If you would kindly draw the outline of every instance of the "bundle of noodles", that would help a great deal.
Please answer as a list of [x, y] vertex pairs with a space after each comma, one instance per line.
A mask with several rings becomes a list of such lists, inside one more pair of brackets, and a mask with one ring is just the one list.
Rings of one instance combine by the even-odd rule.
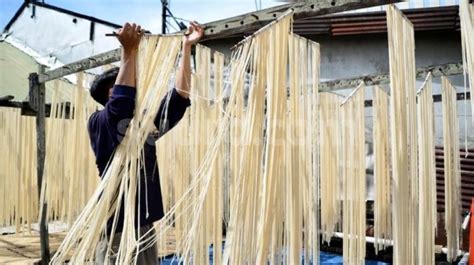
[[[468, 74], [469, 85], [471, 94], [474, 94], [474, 5], [468, 0], [461, 0], [459, 7], [459, 13], [461, 25], [462, 43], [463, 65], [464, 75]], [[471, 109], [474, 109], [474, 98], [471, 98]], [[474, 120], [474, 114], [473, 116], [473, 122]]]
[[[199, 44], [196, 48], [196, 72], [193, 76], [190, 96], [193, 103], [190, 110], [177, 127], [157, 141], [157, 152], [160, 169], [162, 193], [165, 200], [165, 207], [166, 211], [170, 210], [182, 196], [192, 181], [190, 177], [197, 177], [191, 173], [197, 170], [208, 148], [214, 140], [212, 136], [219, 121], [224, 118], [223, 107], [223, 73], [224, 59], [223, 54], [217, 52], [213, 53], [214, 63], [212, 68], [210, 49]], [[223, 179], [224, 155], [222, 145], [217, 152], [221, 152], [216, 159], [211, 176], [210, 190], [207, 195], [200, 222], [199, 236], [193, 247], [194, 259], [202, 263], [209, 260], [208, 245], [214, 245], [214, 259], [216, 263], [220, 263], [221, 255], [223, 216]], [[172, 224], [174, 231], [177, 249], [181, 249], [185, 245], [186, 233], [189, 229], [187, 226], [189, 217], [186, 212], [180, 217], [174, 219]], [[204, 183], [200, 179], [196, 192], [190, 193], [185, 203], [178, 205], [177, 212], [183, 211], [184, 207], [197, 199]], [[166, 237], [164, 242], [158, 244], [168, 243]], [[210, 82], [213, 75], [214, 81]]]
[[417, 260], [418, 264], [435, 264], [435, 233], [437, 225], [436, 185], [435, 149], [434, 136], [434, 111], [432, 93], [432, 84], [431, 73], [429, 73], [421, 89], [418, 93], [418, 100], [417, 104], [418, 130], [419, 166], [419, 186], [420, 190], [419, 199], [419, 216], [418, 245], [419, 251], [417, 255]]
[[38, 209], [38, 192], [36, 162], [36, 125], [34, 117], [25, 116], [21, 116], [21, 109], [0, 107], [0, 144], [4, 149], [5, 154], [0, 157], [0, 166], [2, 169], [0, 172], [0, 198], [2, 198], [0, 205], [0, 226], [10, 226], [14, 225], [16, 233], [23, 232], [31, 232], [31, 224], [37, 221]]
[[[236, 263], [293, 262], [301, 259], [297, 252], [302, 247], [312, 250], [313, 260], [317, 259], [317, 220], [317, 195], [310, 195], [311, 191], [317, 190], [317, 180], [313, 180], [317, 173], [312, 171], [316, 166], [304, 164], [308, 161], [318, 163], [317, 158], [308, 155], [315, 147], [316, 141], [312, 141], [305, 133], [310, 130], [316, 136], [314, 121], [317, 111], [313, 100], [317, 99], [317, 93], [305, 91], [310, 85], [300, 78], [307, 77], [309, 68], [319, 69], [318, 45], [288, 34], [292, 18], [287, 14], [237, 47], [231, 61], [231, 77], [232, 89], [225, 110], [225, 115], [220, 119], [212, 136], [213, 141], [209, 144], [198, 168], [192, 175], [188, 188], [170, 209], [165, 217], [155, 225], [158, 230], [155, 239], [144, 242], [162, 241], [174, 220], [185, 217], [185, 232], [177, 237], [184, 243], [177, 244], [177, 251], [184, 262], [208, 263], [206, 250], [209, 245], [207, 239], [212, 234], [204, 221], [210, 207], [209, 201], [215, 181], [215, 169], [220, 163], [218, 158], [222, 148], [222, 141], [230, 135], [232, 153], [226, 155], [229, 159], [232, 184], [230, 200], [230, 218], [227, 230], [222, 263]], [[315, 62], [309, 59], [301, 71], [291, 73], [292, 79], [289, 99], [285, 88], [289, 56], [295, 60], [309, 54]], [[244, 98], [245, 74], [248, 70], [250, 78], [249, 83], [248, 100]], [[199, 69], [194, 80], [196, 88], [205, 76]], [[301, 117], [305, 125], [297, 129]], [[207, 58], [204, 63], [200, 62], [197, 68], [206, 66]], [[293, 254], [285, 255], [285, 249], [290, 249]], [[313, 110], [307, 115], [303, 113], [307, 108]], [[295, 184], [285, 185], [289, 178]], [[287, 56], [290, 46], [295, 49]], [[293, 169], [297, 170], [301, 175], [294, 174]], [[303, 201], [312, 196], [311, 202]], [[313, 83], [312, 89], [317, 88], [317, 84]], [[317, 74], [312, 75], [315, 83]], [[219, 252], [218, 245], [213, 250]], [[298, 188], [304, 192], [297, 193]], [[291, 167], [291, 172], [285, 170]], [[201, 49], [200, 53], [207, 53]], [[296, 227], [302, 228], [299, 232]], [[236, 126], [240, 122], [240, 127]]]
[[442, 89], [443, 131], [444, 159], [445, 215], [445, 226], [447, 238], [447, 261], [452, 262], [456, 259], [459, 248], [460, 225], [461, 193], [460, 189], [461, 187], [459, 143], [459, 134], [456, 101], [457, 103], [456, 89], [446, 77], [442, 77]]
[[376, 252], [381, 249], [385, 249], [389, 239], [391, 239], [391, 202], [390, 198], [391, 194], [390, 162], [389, 133], [389, 97], [387, 93], [379, 87], [377, 85], [374, 90], [375, 94], [374, 103], [374, 161], [375, 206], [374, 213], [374, 235], [375, 241], [374, 243]]
[[341, 104], [342, 119], [344, 127], [342, 130], [342, 161], [344, 161], [342, 168], [343, 182], [343, 249], [344, 263], [351, 264], [363, 264], [365, 259], [366, 232], [366, 207], [365, 198], [366, 194], [365, 155], [365, 139], [364, 84], [360, 84], [345, 101]]
[[110, 256], [111, 247], [115, 232], [121, 201], [123, 200], [124, 210], [124, 223], [116, 261], [120, 264], [128, 264], [132, 262], [140, 250], [140, 244], [135, 223], [136, 219], [136, 194], [139, 189], [140, 169], [143, 162], [141, 158], [142, 149], [149, 133], [154, 129], [153, 121], [157, 113], [160, 102], [156, 98], [162, 98], [166, 92], [172, 72], [175, 66], [180, 47], [181, 38], [177, 36], [166, 37], [152, 36], [146, 36], [141, 41], [138, 54], [138, 72], [136, 104], [133, 118], [130, 122], [125, 135], [103, 175], [100, 184], [85, 207], [72, 226], [58, 250], [52, 259], [52, 264], [60, 264], [66, 261], [71, 250], [75, 248], [69, 261], [73, 263], [84, 263], [91, 260], [94, 255], [94, 250], [106, 228], [106, 221], [113, 216], [114, 220], [111, 230], [107, 252], [106, 259]]
[[320, 158], [321, 163], [320, 170], [321, 182], [320, 180], [321, 190], [321, 220], [322, 240], [326, 242], [330, 242], [340, 218], [340, 212], [341, 206], [340, 199], [340, 174], [339, 170], [340, 150], [340, 110], [341, 98], [339, 95], [331, 93], [321, 93], [320, 98], [320, 106], [321, 110], [320, 119], [321, 127], [320, 146], [322, 155]]
[[47, 203], [48, 219], [61, 221], [71, 225], [73, 221], [81, 211], [97, 186], [99, 181], [94, 155], [90, 147], [87, 129], [87, 120], [91, 113], [96, 110], [98, 106], [90, 96], [88, 91], [83, 84], [83, 74], [79, 73], [77, 77], [77, 85], [71, 99], [63, 92], [66, 88], [62, 86], [62, 82], [55, 81], [53, 91], [50, 115], [46, 122], [46, 152], [44, 173], [41, 196], [41, 206]]
[[389, 48], [391, 93], [390, 100], [390, 124], [391, 152], [393, 184], [392, 189], [392, 222], [394, 246], [393, 253], [393, 264], [414, 264], [416, 260], [417, 247], [418, 195], [418, 169], [416, 113], [415, 62], [414, 50], [415, 50], [413, 25], [393, 4], [387, 7], [387, 17]]

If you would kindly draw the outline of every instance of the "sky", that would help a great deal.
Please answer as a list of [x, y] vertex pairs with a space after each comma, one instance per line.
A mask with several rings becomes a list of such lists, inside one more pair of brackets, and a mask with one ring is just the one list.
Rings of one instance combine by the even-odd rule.
[[[144, 28], [154, 33], [160, 33], [161, 29], [161, 0], [45, 0], [45, 3], [101, 19], [121, 25], [126, 22], [135, 22], [139, 24]], [[276, 0], [169, 0], [169, 6], [174, 16], [190, 20], [195, 20], [200, 23], [204, 23], [226, 18], [257, 10], [256, 3], [260, 7], [265, 8], [277, 5], [285, 4]], [[2, 32], [7, 23], [13, 16], [23, 2], [23, 0], [0, 0], [0, 32]], [[171, 24], [177, 28], [175, 23]]]

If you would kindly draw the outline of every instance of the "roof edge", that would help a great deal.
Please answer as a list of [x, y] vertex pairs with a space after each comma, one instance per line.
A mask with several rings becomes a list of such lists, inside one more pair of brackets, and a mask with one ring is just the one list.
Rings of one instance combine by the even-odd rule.
[[14, 15], [7, 24], [4, 29], [4, 32], [8, 31], [8, 30], [11, 26], [13, 24], [23, 11], [24, 9], [28, 4], [27, 0], [26, 2], [25, 0], [20, 7]]
[[38, 2], [34, 0], [25, 0], [21, 6], [12, 18], [5, 27], [4, 32], [8, 31], [9, 29], [16, 20], [28, 5], [30, 4], [45, 8], [56, 11], [62, 13], [68, 14], [73, 16], [91, 21], [101, 24], [109, 26], [115, 28], [121, 28], [122, 26], [111, 22], [100, 19], [90, 16], [79, 13], [59, 7], [51, 5], [44, 3]]

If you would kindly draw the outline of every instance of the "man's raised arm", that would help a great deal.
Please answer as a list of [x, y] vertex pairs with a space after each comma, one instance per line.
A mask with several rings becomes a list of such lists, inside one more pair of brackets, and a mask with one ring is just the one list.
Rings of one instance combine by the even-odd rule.
[[183, 38], [183, 43], [182, 54], [179, 67], [176, 78], [176, 89], [179, 94], [180, 95], [185, 98], [189, 97], [190, 84], [191, 80], [191, 64], [190, 66], [191, 49], [192, 45], [198, 42], [201, 37], [202, 37], [204, 32], [202, 27], [196, 22], [192, 22], [187, 32]]
[[122, 49], [121, 64], [119, 72], [116, 80], [115, 85], [121, 85], [128, 86], [134, 88], [136, 87], [136, 60], [139, 43], [141, 38], [143, 34], [139, 25], [126, 23], [123, 28], [118, 31], [117, 36], [118, 39], [122, 45]]

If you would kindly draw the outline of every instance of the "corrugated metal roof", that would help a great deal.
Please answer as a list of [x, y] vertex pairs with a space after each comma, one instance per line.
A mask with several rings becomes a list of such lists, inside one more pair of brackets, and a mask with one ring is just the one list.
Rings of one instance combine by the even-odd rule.
[[[474, 197], [474, 149], [467, 149], [460, 148], [460, 165], [461, 185], [460, 189], [461, 197], [461, 204], [458, 213], [464, 215], [470, 208], [472, 200]], [[437, 201], [438, 222], [438, 226], [436, 238], [436, 244], [446, 245], [447, 241], [446, 236], [446, 232], [444, 228], [445, 223], [444, 220], [445, 205], [444, 162], [444, 151], [443, 146], [436, 146], [436, 179]], [[467, 230], [462, 230], [461, 243], [462, 241], [461, 249], [467, 251], [469, 248], [469, 225]]]
[[[305, 35], [332, 35], [330, 36], [381, 33], [386, 32], [387, 28], [386, 23], [386, 15], [385, 11], [376, 11], [378, 12], [358, 13], [348, 13], [306, 18], [295, 20], [293, 28], [296, 34]], [[416, 31], [443, 30], [459, 30], [460, 26], [458, 6], [444, 6], [439, 7], [412, 9], [401, 10], [410, 20], [413, 24]]]
[[[469, 211], [472, 199], [474, 196], [474, 149], [468, 149], [467, 153], [465, 149], [461, 148], [460, 151], [460, 158], [461, 190], [461, 206], [460, 210], [465, 211]], [[445, 199], [444, 176], [444, 150], [442, 146], [436, 146], [436, 170], [437, 200], [437, 204], [438, 212], [444, 212], [445, 208]]]

